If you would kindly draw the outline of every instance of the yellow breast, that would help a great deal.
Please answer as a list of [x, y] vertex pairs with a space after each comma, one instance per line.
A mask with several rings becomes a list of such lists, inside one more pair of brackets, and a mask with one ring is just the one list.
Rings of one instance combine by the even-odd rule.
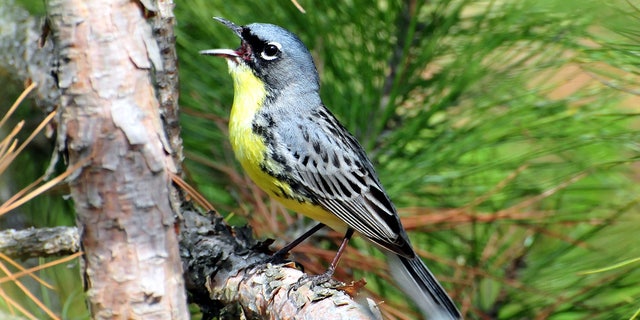
[[[279, 180], [262, 170], [261, 166], [265, 166], [276, 173], [282, 170], [281, 166], [267, 158], [267, 147], [263, 137], [253, 132], [253, 120], [266, 99], [267, 92], [263, 82], [255, 76], [247, 66], [229, 61], [230, 72], [234, 80], [234, 100], [230, 116], [229, 127], [230, 141], [236, 157], [245, 171], [259, 187], [288, 208], [303, 214], [313, 219], [324, 223], [338, 231], [346, 231], [346, 225], [334, 215], [319, 206], [313, 204], [299, 195], [295, 194], [288, 183]], [[282, 193], [290, 195], [285, 198]]]
[[263, 103], [267, 93], [263, 84], [251, 71], [248, 67], [229, 62], [230, 70], [234, 80], [234, 101], [230, 116], [229, 131], [232, 147], [236, 156], [246, 170], [248, 166], [257, 166], [263, 161], [266, 148], [263, 138], [253, 132], [252, 127], [252, 122]]

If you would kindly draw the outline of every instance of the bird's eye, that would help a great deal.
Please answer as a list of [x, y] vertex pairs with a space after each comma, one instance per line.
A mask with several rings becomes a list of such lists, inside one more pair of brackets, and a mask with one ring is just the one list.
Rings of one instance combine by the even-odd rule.
[[266, 60], [273, 60], [277, 58], [281, 48], [280, 44], [276, 42], [271, 42], [267, 44], [266, 44], [263, 51], [261, 53], [261, 57]]

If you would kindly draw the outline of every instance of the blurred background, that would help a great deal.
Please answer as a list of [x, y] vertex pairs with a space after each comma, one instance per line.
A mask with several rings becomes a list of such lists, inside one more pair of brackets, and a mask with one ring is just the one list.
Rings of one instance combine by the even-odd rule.
[[[414, 245], [469, 319], [635, 319], [640, 311], [639, 185], [640, 85], [640, 3], [622, 0], [384, 1], [272, 1], [242, 2], [196, 0], [176, 3], [177, 40], [180, 68], [182, 122], [186, 178], [234, 225], [251, 224], [257, 238], [274, 238], [280, 247], [314, 224], [286, 210], [255, 187], [236, 162], [227, 139], [227, 120], [234, 93], [224, 60], [198, 55], [198, 50], [239, 47], [239, 38], [211, 18], [219, 15], [240, 24], [269, 21], [296, 33], [312, 52], [321, 76], [323, 101], [366, 148], [389, 195], [396, 204]], [[418, 312], [392, 283], [381, 254], [361, 239], [353, 240], [334, 277], [345, 282], [366, 279], [361, 295], [376, 299], [388, 319], [415, 319]], [[57, 289], [52, 290], [33, 284], [30, 291], [64, 319], [86, 319], [81, 284], [76, 264], [70, 263], [42, 271], [42, 277], [51, 281]], [[72, 205], [63, 199], [66, 189], [63, 185], [0, 218], [0, 227], [74, 225]], [[43, 174], [51, 156], [51, 142], [41, 137], [0, 178], [1, 201]], [[342, 236], [327, 229], [295, 249], [293, 258], [302, 263], [309, 273], [323, 273]], [[0, 114], [5, 112], [24, 88], [0, 68], [2, 80]], [[12, 119], [37, 124], [44, 115], [26, 101]], [[7, 283], [1, 283], [0, 308], [7, 309], [3, 293], [25, 296], [24, 292]], [[45, 14], [41, 1], [16, 1], [34, 15]], [[40, 319], [49, 316], [26, 298], [24, 305]], [[5, 135], [10, 126], [0, 129], [0, 136]], [[24, 263], [45, 263], [45, 259]]]

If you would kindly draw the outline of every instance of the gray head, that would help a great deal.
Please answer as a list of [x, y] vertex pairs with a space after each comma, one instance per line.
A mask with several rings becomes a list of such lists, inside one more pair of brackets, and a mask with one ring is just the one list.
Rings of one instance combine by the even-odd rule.
[[219, 49], [201, 51], [200, 54], [222, 56], [237, 64], [244, 64], [250, 68], [257, 77], [261, 79], [269, 90], [278, 92], [286, 88], [294, 86], [302, 90], [312, 90], [317, 91], [319, 87], [319, 80], [317, 71], [310, 53], [299, 38], [294, 34], [283, 28], [272, 24], [254, 23], [244, 26], [238, 26], [227, 20], [220, 18], [213, 18], [229, 28], [241, 38], [241, 45], [237, 50]]

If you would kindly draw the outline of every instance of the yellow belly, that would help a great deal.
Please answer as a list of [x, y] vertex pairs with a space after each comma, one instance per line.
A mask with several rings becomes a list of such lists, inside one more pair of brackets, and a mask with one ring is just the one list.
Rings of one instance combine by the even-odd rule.
[[[275, 172], [282, 171], [281, 167], [265, 158], [267, 147], [262, 137], [254, 133], [252, 129], [252, 122], [267, 93], [262, 82], [252, 74], [249, 68], [230, 62], [229, 66], [231, 74], [234, 80], [234, 101], [230, 116], [229, 129], [230, 141], [236, 157], [246, 172], [257, 185], [268, 194], [289, 209], [295, 211], [327, 225], [337, 231], [346, 232], [346, 224], [334, 215], [321, 207], [313, 204], [307, 199], [293, 192], [290, 185], [275, 178], [261, 169], [261, 165], [265, 165]], [[283, 192], [294, 197], [282, 197]]]

